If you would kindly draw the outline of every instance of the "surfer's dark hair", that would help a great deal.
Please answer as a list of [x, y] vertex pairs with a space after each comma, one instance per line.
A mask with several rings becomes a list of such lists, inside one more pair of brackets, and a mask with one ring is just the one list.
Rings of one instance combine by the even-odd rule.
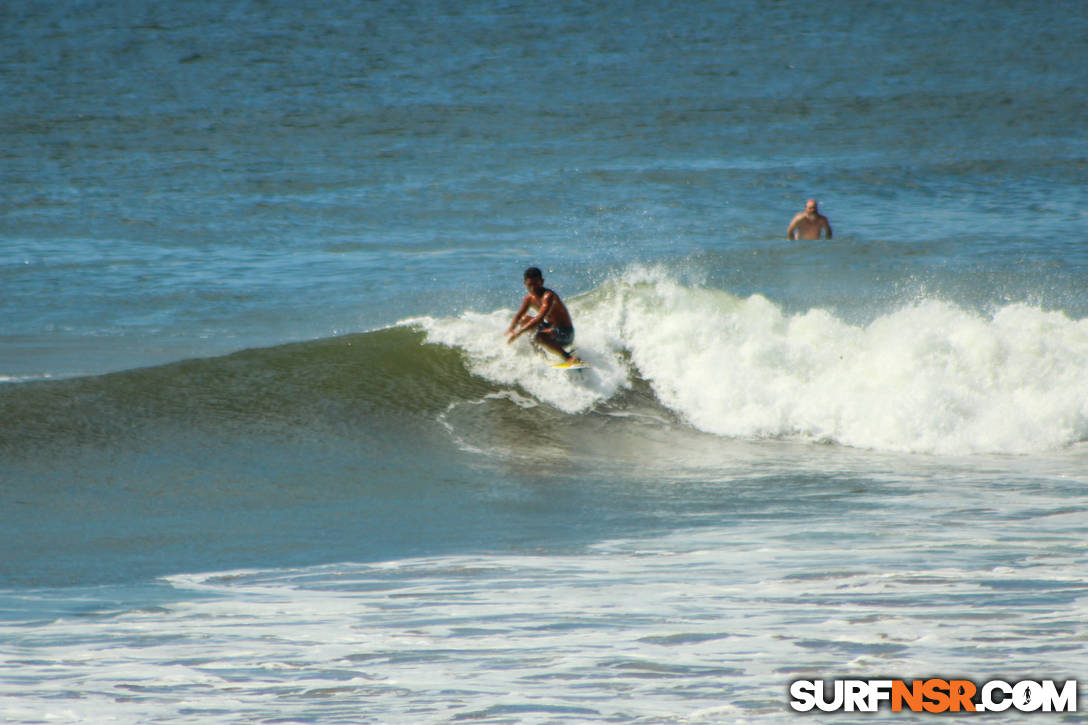
[[543, 279], [542, 273], [540, 269], [536, 267], [530, 267], [525, 270], [523, 275], [524, 279], [536, 278]]

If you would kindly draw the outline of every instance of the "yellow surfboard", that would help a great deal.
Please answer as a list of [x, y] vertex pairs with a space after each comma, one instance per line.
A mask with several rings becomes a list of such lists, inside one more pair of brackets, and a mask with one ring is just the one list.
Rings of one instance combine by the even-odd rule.
[[566, 361], [552, 365], [553, 368], [564, 370], [578, 370], [587, 368], [590, 366], [583, 361]]

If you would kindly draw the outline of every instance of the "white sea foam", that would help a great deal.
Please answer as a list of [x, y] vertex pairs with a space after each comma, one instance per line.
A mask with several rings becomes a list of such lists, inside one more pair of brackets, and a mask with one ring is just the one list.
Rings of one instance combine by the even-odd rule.
[[219, 723], [281, 721], [428, 723], [475, 720], [541, 724], [557, 722], [784, 722], [786, 683], [801, 677], [958, 674], [982, 679], [1009, 674], [1065, 676], [1084, 670], [1085, 590], [1079, 558], [1083, 519], [1055, 522], [1069, 491], [1003, 488], [996, 513], [918, 532], [949, 509], [977, 505], [977, 492], [966, 486], [946, 491], [922, 478], [908, 506], [882, 506], [879, 493], [852, 518], [742, 518], [733, 526], [678, 530], [661, 537], [617, 539], [559, 556], [542, 553], [437, 556], [378, 562], [167, 577], [174, 594], [160, 606], [124, 611], [112, 610], [50, 621], [0, 623], [0, 717], [7, 722]]
[[54, 378], [53, 374], [45, 373], [34, 375], [4, 375], [0, 374], [0, 384], [7, 383], [17, 383], [44, 380], [49, 380]]
[[446, 345], [464, 350], [470, 370], [480, 376], [504, 385], [516, 385], [542, 401], [568, 413], [584, 412], [600, 401], [609, 399], [629, 383], [628, 371], [608, 343], [609, 337], [590, 318], [578, 323], [576, 345], [579, 356], [592, 365], [587, 369], [575, 371], [558, 370], [550, 366], [560, 361], [556, 356], [535, 351], [526, 335], [508, 345], [503, 334], [510, 322], [513, 311], [498, 311], [488, 314], [468, 312], [457, 318], [418, 318], [402, 323], [418, 325], [425, 330], [429, 342]]
[[660, 401], [696, 428], [715, 435], [746, 438], [793, 437], [879, 450], [951, 454], [990, 452], [1019, 454], [1058, 448], [1088, 439], [1088, 320], [1074, 320], [1062, 313], [1015, 303], [984, 315], [941, 300], [923, 299], [877, 317], [866, 325], [851, 324], [820, 308], [793, 315], [761, 295], [739, 298], [725, 291], [681, 284], [660, 270], [636, 269], [588, 294], [568, 301], [576, 321], [578, 349], [593, 363], [592, 376], [573, 378], [555, 375], [532, 357], [527, 345], [504, 346], [499, 341], [511, 312], [469, 313], [455, 319], [419, 319], [430, 341], [464, 349], [472, 371], [495, 382], [518, 385], [539, 399], [567, 412], [581, 412], [630, 385], [635, 375], [648, 381]]

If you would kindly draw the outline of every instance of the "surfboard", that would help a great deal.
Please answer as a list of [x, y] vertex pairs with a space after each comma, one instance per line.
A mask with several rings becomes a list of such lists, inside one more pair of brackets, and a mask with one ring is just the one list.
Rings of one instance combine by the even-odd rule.
[[553, 368], [563, 370], [578, 370], [588, 368], [588, 364], [584, 362], [577, 362], [565, 361], [563, 362], [551, 365]]

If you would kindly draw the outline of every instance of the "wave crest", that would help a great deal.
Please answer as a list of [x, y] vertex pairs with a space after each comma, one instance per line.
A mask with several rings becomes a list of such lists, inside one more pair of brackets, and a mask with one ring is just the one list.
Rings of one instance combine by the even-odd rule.
[[984, 315], [941, 300], [920, 300], [858, 326], [819, 308], [792, 315], [759, 294], [744, 299], [720, 290], [682, 284], [659, 272], [641, 269], [569, 301], [578, 330], [576, 344], [582, 356], [594, 364], [592, 379], [547, 374], [546, 366], [529, 364], [527, 347], [501, 345], [501, 334], [513, 312], [469, 313], [455, 319], [418, 319], [430, 342], [464, 349], [472, 372], [499, 384], [514, 384], [566, 412], [584, 412], [643, 379], [661, 403], [697, 429], [723, 437], [800, 438], [878, 450], [950, 454], [981, 453], [1027, 453], [1062, 447], [1088, 439], [1088, 321], [1017, 303]]

